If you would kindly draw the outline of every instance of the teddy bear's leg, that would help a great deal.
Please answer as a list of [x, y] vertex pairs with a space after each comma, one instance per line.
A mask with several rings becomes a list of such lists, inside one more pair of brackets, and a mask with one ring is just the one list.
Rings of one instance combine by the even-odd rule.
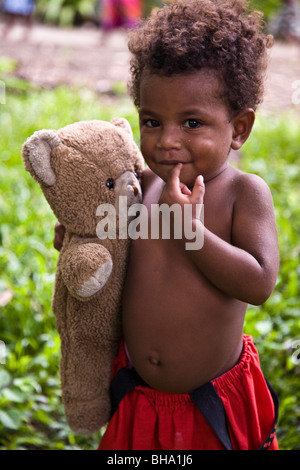
[[[80, 434], [88, 434], [96, 432], [107, 423], [110, 417], [111, 407], [109, 388], [110, 388], [111, 367], [116, 354], [117, 345], [95, 344], [93, 331], [85, 334], [80, 331], [72, 331], [72, 337], [68, 339], [68, 342], [63, 349], [62, 358], [60, 362], [60, 371], [63, 402], [67, 421], [71, 429]], [[95, 328], [99, 334], [99, 329]]]
[[100, 290], [106, 283], [109, 278], [112, 271], [113, 264], [111, 256], [108, 250], [100, 244], [94, 243], [88, 243], [84, 244], [71, 246], [63, 253], [61, 263], [61, 269], [63, 280], [71, 295], [82, 300], [89, 298]]

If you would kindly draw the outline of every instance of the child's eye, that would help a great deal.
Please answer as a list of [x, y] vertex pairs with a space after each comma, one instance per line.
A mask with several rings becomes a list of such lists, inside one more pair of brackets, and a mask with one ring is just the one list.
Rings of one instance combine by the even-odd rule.
[[185, 121], [184, 126], [185, 127], [192, 129], [193, 129], [197, 128], [201, 126], [201, 122], [199, 120], [195, 119], [187, 119], [189, 120]]
[[144, 124], [145, 126], [151, 128], [159, 127], [159, 125], [160, 125], [158, 121], [153, 119], [149, 119], [144, 122]]

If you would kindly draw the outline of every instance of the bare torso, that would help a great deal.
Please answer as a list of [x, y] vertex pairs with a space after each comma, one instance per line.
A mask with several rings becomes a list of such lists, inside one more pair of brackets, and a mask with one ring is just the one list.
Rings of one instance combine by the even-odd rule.
[[[224, 294], [205, 279], [188, 256], [182, 244], [175, 240], [136, 239], [132, 243], [130, 259], [123, 299], [123, 325], [125, 341], [133, 364], [140, 376], [152, 387], [166, 392], [177, 393], [190, 391], [210, 380], [223, 374], [237, 363], [242, 350], [242, 338], [244, 318], [247, 304]], [[230, 244], [234, 204], [236, 199], [235, 182], [240, 176], [240, 172], [228, 166], [223, 172], [205, 184], [204, 213], [204, 223], [209, 230]], [[150, 205], [158, 202], [164, 182], [150, 171], [145, 173], [144, 195], [143, 204], [150, 210]]]

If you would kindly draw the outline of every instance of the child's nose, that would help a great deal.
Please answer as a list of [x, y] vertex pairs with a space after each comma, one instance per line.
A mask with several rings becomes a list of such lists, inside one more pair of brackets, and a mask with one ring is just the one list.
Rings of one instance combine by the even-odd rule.
[[157, 146], [161, 149], [166, 150], [178, 149], [178, 151], [181, 147], [181, 143], [180, 141], [178, 129], [176, 129], [172, 127], [173, 128], [167, 128], [163, 129], [162, 127], [160, 134]]

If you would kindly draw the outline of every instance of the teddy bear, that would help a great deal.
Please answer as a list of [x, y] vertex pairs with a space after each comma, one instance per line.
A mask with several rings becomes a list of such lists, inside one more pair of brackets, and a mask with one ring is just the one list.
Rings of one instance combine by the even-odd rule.
[[[67, 421], [71, 429], [80, 434], [94, 433], [107, 423], [111, 414], [110, 385], [112, 363], [117, 354], [122, 333], [121, 316], [121, 297], [130, 246], [130, 236], [118, 236], [118, 222], [120, 218], [120, 198], [130, 207], [141, 202], [141, 187], [139, 181], [144, 165], [142, 156], [134, 140], [131, 127], [125, 118], [114, 118], [110, 122], [93, 120], [74, 123], [58, 130], [39, 130], [27, 139], [21, 150], [25, 168], [39, 184], [45, 197], [58, 220], [66, 229], [63, 245], [58, 259], [53, 292], [52, 308], [61, 342], [60, 374], [63, 404]], [[99, 209], [113, 207], [116, 215], [116, 236], [106, 236], [104, 229], [99, 235], [99, 224], [105, 211]]]

